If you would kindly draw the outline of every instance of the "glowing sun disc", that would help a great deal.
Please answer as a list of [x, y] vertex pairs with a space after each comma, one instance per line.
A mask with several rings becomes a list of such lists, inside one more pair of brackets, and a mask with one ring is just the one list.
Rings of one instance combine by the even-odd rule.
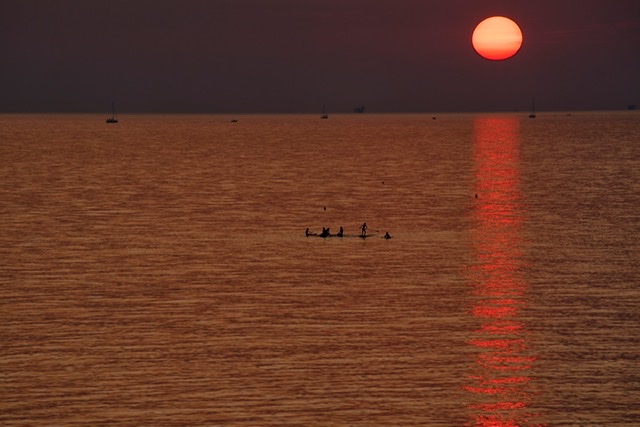
[[490, 60], [503, 60], [514, 56], [520, 49], [523, 40], [522, 33], [518, 25], [511, 19], [501, 16], [494, 16], [484, 20], [477, 25], [472, 36], [472, 44], [477, 53], [483, 57]]

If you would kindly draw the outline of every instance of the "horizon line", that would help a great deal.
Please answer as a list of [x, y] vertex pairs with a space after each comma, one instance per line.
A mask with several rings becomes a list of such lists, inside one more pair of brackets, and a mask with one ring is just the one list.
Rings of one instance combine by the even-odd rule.
[[[177, 115], [279, 115], [319, 115], [320, 113], [313, 112], [289, 111], [254, 111], [244, 112], [234, 111], [222, 112], [200, 111], [133, 111], [127, 112], [119, 111], [117, 115], [152, 115], [156, 114]], [[361, 113], [350, 111], [337, 111], [329, 114], [338, 115], [344, 115], [363, 116], [381, 114], [470, 114], [499, 113], [503, 114], [508, 113], [526, 113], [530, 110], [523, 110], [513, 109], [511, 110], [476, 110], [442, 111], [432, 110], [414, 111], [410, 110], [402, 111], [383, 110], [379, 111], [372, 111]], [[634, 104], [630, 104], [625, 108], [565, 109], [552, 109], [540, 110], [536, 109], [536, 113], [589, 112], [608, 111], [606, 112], [640, 111], [640, 109], [630, 108]], [[0, 114], [98, 114], [108, 114], [108, 111], [51, 111], [41, 110], [39, 111], [0, 111]]]

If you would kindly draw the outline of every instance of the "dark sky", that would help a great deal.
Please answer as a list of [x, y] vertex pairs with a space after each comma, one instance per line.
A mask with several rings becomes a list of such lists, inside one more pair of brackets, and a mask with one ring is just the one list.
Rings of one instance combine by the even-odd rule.
[[[640, 104], [640, 0], [255, 0], [0, 0], [0, 112], [105, 112], [115, 100], [120, 112], [217, 112], [222, 113], [319, 112], [325, 103], [331, 112], [350, 111], [355, 105], [365, 105], [370, 112], [527, 111], [533, 95], [539, 110], [625, 109], [627, 104]], [[492, 15], [505, 15], [517, 21], [525, 35], [522, 50], [507, 61], [488, 61], [475, 53], [470, 40], [475, 24]]]

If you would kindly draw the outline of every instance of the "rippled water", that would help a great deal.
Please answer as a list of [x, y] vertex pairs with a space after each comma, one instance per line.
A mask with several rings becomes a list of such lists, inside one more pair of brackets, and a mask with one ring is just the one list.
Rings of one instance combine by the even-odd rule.
[[[451, 115], [333, 115], [326, 121], [314, 116], [241, 116], [236, 124], [221, 116], [123, 116], [118, 125], [106, 125], [103, 117], [85, 115], [0, 117], [0, 425], [400, 426], [632, 426], [640, 419], [640, 272], [640, 143], [640, 115], [628, 113], [539, 114], [535, 121], [516, 114]], [[343, 226], [346, 237], [305, 237], [304, 231]], [[357, 237], [365, 220], [370, 238]]]

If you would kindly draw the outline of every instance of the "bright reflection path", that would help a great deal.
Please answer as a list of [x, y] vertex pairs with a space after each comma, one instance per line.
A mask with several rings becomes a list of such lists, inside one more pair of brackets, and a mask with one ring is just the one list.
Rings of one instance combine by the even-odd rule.
[[527, 344], [527, 326], [521, 319], [521, 312], [527, 303], [527, 285], [521, 274], [523, 245], [521, 227], [525, 212], [520, 202], [521, 198], [519, 187], [519, 117], [480, 117], [474, 122], [474, 151], [476, 170], [476, 204], [472, 213], [475, 224], [474, 244], [476, 256], [475, 263], [470, 270], [472, 307], [470, 313], [479, 325], [468, 342], [473, 356], [472, 373], [465, 388], [470, 394], [470, 425], [480, 427], [534, 426], [538, 417], [531, 403], [534, 396], [535, 380], [531, 375], [537, 359]]

